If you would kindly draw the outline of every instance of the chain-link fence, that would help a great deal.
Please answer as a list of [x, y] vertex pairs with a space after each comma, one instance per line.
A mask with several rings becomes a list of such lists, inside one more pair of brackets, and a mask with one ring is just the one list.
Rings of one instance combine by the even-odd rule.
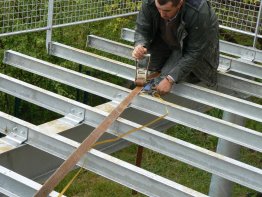
[[[141, 0], [0, 0], [0, 36], [10, 35], [20, 33], [34, 31], [44, 30], [48, 29], [47, 25], [47, 21], [51, 19], [54, 27], [65, 26], [94, 21], [95, 20], [104, 19], [129, 15], [136, 14], [141, 4]], [[54, 13], [51, 15], [47, 13]]]
[[[141, 5], [141, 0], [0, 0], [0, 36], [15, 34], [25, 32], [44, 30], [48, 29], [47, 20], [52, 21], [52, 27], [58, 27], [89, 22], [96, 20], [122, 16], [136, 14]], [[236, 31], [256, 37], [262, 38], [261, 13], [261, 0], [209, 0], [212, 6], [215, 10], [218, 16], [221, 28], [230, 29], [228, 30]]]
[[114, 16], [120, 16], [127, 15], [136, 14], [140, 6], [141, 2], [142, 1], [132, 0], [88, 0], [82, 1], [80, 0], [76, 1], [64, 0], [54, 1], [54, 10], [53, 25], [55, 26], [59, 25], [72, 24], [79, 22], [83, 22], [88, 21], [93, 19], [97, 19], [108, 18]]
[[14, 32], [26, 32], [31, 30], [40, 29], [41, 29], [47, 26], [47, 21], [48, 1], [46, 0], [34, 0], [30, 1], [26, 0], [1, 0], [0, 3], [0, 35], [2, 34], [6, 34]]
[[253, 1], [245, 0], [210, 0], [211, 4], [217, 15], [219, 19], [219, 24], [224, 28], [236, 31], [239, 31], [251, 35], [256, 33], [256, 27], [257, 29], [258, 27], [257, 32], [261, 37], [262, 32], [260, 7], [261, 1], [257, 0]]

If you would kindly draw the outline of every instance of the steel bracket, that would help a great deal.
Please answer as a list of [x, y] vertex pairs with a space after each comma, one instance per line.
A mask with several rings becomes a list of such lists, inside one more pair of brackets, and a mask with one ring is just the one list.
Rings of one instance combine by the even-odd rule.
[[12, 128], [8, 129], [7, 127], [5, 131], [6, 136], [3, 140], [9, 144], [10, 144], [16, 147], [22, 144], [26, 141], [27, 141], [28, 137], [28, 128], [20, 125], [17, 125]]
[[231, 60], [222, 58], [221, 56], [219, 59], [219, 65], [218, 70], [224, 73], [229, 71], [231, 67]]
[[85, 109], [81, 108], [73, 108], [70, 110], [70, 114], [69, 112], [65, 117], [64, 115], [63, 121], [67, 121], [66, 122], [71, 124], [76, 125], [84, 121], [85, 119]]
[[245, 49], [241, 51], [241, 58], [239, 59], [241, 59], [253, 62], [255, 60], [256, 52], [253, 50]]

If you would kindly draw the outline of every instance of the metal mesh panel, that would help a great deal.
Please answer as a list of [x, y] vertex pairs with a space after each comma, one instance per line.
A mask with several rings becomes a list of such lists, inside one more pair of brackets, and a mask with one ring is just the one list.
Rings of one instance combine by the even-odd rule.
[[1, 0], [0, 3], [0, 34], [9, 32], [13, 32], [25, 30], [29, 30], [44, 27], [46, 27], [48, 4], [48, 0]]
[[54, 14], [53, 25], [56, 25], [76, 22], [90, 20], [90, 19], [105, 18], [112, 16], [117, 16], [125, 14], [131, 14], [137, 11], [140, 7], [141, 1], [129, 0], [85, 0], [79, 1], [61, 0], [57, 0], [54, 5]]
[[[260, 1], [252, 0], [254, 1], [242, 0], [209, 0], [218, 17], [220, 25], [244, 31], [246, 32], [255, 33], [255, 31], [259, 13]], [[261, 23], [260, 26], [260, 33], [262, 32], [261, 29]]]
[[[141, 0], [54, 0], [53, 21], [53, 26], [56, 27], [68, 25], [106, 18], [127, 15], [135, 13], [141, 7]], [[19, 31], [28, 32], [38, 29], [42, 30], [47, 29], [48, 9], [49, 0], [0, 0], [0, 36], [13, 32], [21, 32]], [[261, 1], [257, 0], [209, 0], [212, 6], [215, 10], [218, 16], [221, 27], [233, 30], [240, 30], [241, 32], [254, 35], [257, 23]], [[262, 30], [261, 21], [260, 20], [258, 33], [261, 38]]]

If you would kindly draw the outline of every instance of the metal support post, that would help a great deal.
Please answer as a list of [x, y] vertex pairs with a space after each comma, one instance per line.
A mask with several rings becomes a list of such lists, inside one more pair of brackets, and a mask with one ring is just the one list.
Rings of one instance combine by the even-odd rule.
[[[213, 174], [211, 180], [209, 191], [209, 196], [212, 197], [222, 197], [220, 196], [226, 197], [230, 197], [232, 193], [233, 184], [234, 183], [230, 181], [219, 176]], [[217, 149], [217, 153], [227, 156], [234, 159], [238, 159], [240, 154], [240, 150], [241, 146], [228, 141], [220, 138], [218, 142]], [[223, 120], [237, 124], [243, 126], [245, 123], [246, 118], [224, 111], [223, 116]]]
[[[84, 91], [83, 99], [83, 103], [85, 104], [92, 105], [90, 98], [90, 94], [86, 91]], [[86, 75], [90, 76], [91, 74], [91, 72], [87, 70], [86, 73]]]
[[[81, 90], [77, 89], [76, 94], [76, 100], [79, 101], [80, 101], [80, 91]], [[80, 63], [78, 66], [78, 72], [81, 73], [82, 73], [82, 66]]]
[[256, 48], [257, 38], [259, 31], [261, 23], [260, 23], [262, 12], [262, 1], [260, 1], [260, 5], [258, 15], [256, 26], [254, 39], [253, 43], [253, 47]]
[[49, 0], [48, 5], [48, 12], [47, 25], [48, 29], [46, 35], [46, 47], [48, 54], [49, 52], [49, 44], [52, 40], [52, 32], [53, 18], [54, 4], [54, 0]]

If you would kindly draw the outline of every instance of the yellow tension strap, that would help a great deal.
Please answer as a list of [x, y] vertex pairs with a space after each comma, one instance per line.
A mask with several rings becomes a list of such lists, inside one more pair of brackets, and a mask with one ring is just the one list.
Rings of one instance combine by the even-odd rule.
[[[132, 129], [127, 132], [123, 134], [119, 135], [115, 138], [105, 140], [95, 143], [88, 151], [92, 148], [98, 145], [104, 144], [112, 142], [114, 142], [120, 139], [137, 131], [149, 126], [163, 119], [168, 115], [168, 111], [166, 107], [166, 114], [163, 115], [145, 124], [140, 126], [140, 127]], [[58, 196], [58, 197], [62, 197], [62, 196], [67, 190], [71, 185], [73, 182], [78, 176], [82, 170], [85, 163], [85, 161], [82, 166], [63, 189], [59, 195]], [[159, 94], [155, 95], [153, 96], [156, 97], [162, 100], [162, 99]]]

